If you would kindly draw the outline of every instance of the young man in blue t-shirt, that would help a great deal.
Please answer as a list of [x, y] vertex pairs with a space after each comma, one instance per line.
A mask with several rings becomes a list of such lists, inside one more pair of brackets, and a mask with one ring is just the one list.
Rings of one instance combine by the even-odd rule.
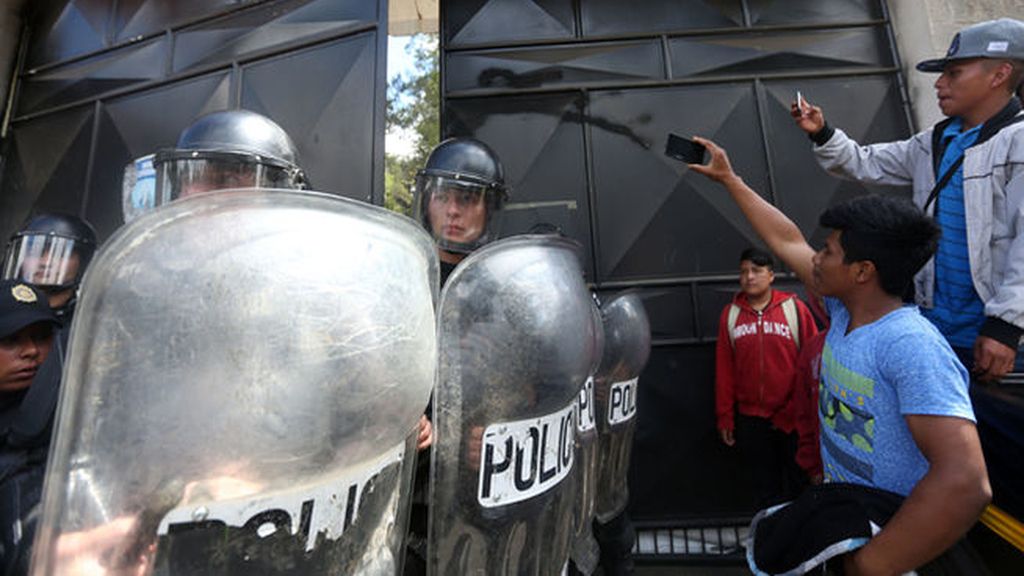
[[826, 480], [883, 489], [906, 497], [881, 531], [861, 548], [843, 558], [845, 574], [901, 574], [925, 564], [954, 544], [974, 523], [992, 496], [967, 390], [967, 373], [942, 335], [912, 306], [904, 306], [901, 297], [916, 272], [935, 253], [939, 232], [934, 222], [907, 201], [894, 198], [862, 197], [831, 208], [821, 215], [820, 224], [832, 230], [822, 250], [815, 252], [792, 221], [752, 190], [733, 171], [725, 151], [708, 140], [695, 138], [707, 147], [711, 159], [708, 165], [691, 165], [692, 169], [724, 185], [768, 247], [808, 286], [823, 297], [832, 319], [822, 355], [819, 408], [822, 456]]

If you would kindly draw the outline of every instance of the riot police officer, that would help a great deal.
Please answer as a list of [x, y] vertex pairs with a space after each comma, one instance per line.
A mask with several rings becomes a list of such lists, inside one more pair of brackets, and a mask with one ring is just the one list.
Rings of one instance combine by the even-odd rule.
[[[459, 137], [444, 140], [432, 150], [423, 168], [417, 172], [415, 183], [414, 217], [434, 238], [440, 261], [440, 282], [443, 287], [456, 265], [473, 251], [498, 238], [500, 226], [499, 215], [508, 197], [503, 168], [497, 154], [482, 142], [471, 138]], [[428, 512], [426, 500], [430, 457], [421, 452], [415, 480], [413, 508], [410, 523], [409, 547], [414, 552], [406, 557], [405, 570], [406, 575], [426, 574], [425, 554]], [[427, 449], [432, 441], [432, 427], [428, 418], [433, 407], [429, 406], [421, 423], [421, 450]]]
[[96, 233], [82, 218], [66, 214], [50, 213], [35, 216], [11, 236], [7, 246], [3, 266], [3, 279], [30, 285], [42, 294], [59, 322], [52, 338], [52, 349], [35, 372], [30, 387], [23, 393], [7, 399], [0, 429], [0, 456], [5, 462], [0, 481], [0, 498], [4, 502], [0, 520], [4, 527], [18, 526], [18, 531], [3, 531], [4, 574], [25, 573], [35, 525], [31, 512], [39, 500], [47, 452], [49, 447], [72, 317], [74, 313], [79, 283], [96, 249]]
[[[59, 323], [47, 303], [43, 293], [18, 280], [2, 280], [0, 284], [0, 433], [0, 553], [0, 573], [7, 575], [27, 573], [35, 521], [32, 512], [40, 500], [49, 439], [48, 433], [44, 436], [27, 434], [25, 429], [39, 424], [31, 419], [35, 411], [26, 408], [38, 386], [45, 385], [39, 378], [48, 359], [55, 355], [50, 353], [54, 341], [53, 330]], [[47, 415], [47, 423], [53, 412], [52, 406]], [[38, 393], [34, 401], [39, 404]]]
[[456, 265], [474, 250], [498, 238], [500, 230], [500, 213], [508, 197], [503, 167], [496, 153], [484, 143], [471, 138], [448, 138], [433, 149], [424, 166], [417, 174], [415, 185], [415, 217], [435, 238], [441, 263], [441, 281], [442, 287]]
[[204, 192], [234, 188], [267, 188], [308, 189], [306, 174], [299, 164], [297, 148], [285, 130], [269, 118], [248, 110], [225, 110], [200, 116], [182, 131], [174, 148], [161, 150], [152, 156], [141, 158], [128, 166], [124, 180], [123, 203], [126, 222], [140, 214], [177, 199]]
[[38, 215], [27, 221], [24, 226], [10, 237], [5, 255], [3, 267], [3, 279], [16, 279], [31, 285], [45, 293], [50, 306], [65, 325], [69, 325], [76, 300], [78, 285], [96, 249], [96, 235], [91, 225], [79, 217], [67, 214], [49, 213]]

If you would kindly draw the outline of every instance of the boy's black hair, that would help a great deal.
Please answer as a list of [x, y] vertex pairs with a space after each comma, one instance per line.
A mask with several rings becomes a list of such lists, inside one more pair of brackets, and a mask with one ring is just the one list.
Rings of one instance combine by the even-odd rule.
[[885, 292], [894, 296], [902, 296], [918, 271], [936, 251], [941, 231], [934, 221], [907, 199], [888, 196], [869, 195], [858, 197], [827, 209], [819, 218], [819, 225], [840, 231], [840, 243], [845, 253], [844, 262], [872, 261], [878, 272], [880, 285]]
[[774, 261], [771, 255], [765, 251], [755, 247], [749, 247], [740, 254], [740, 262], [747, 260], [758, 266], [764, 266], [774, 271]]

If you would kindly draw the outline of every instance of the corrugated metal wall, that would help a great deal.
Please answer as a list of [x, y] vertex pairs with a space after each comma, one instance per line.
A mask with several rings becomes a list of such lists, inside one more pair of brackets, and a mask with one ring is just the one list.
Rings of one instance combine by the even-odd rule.
[[104, 238], [121, 224], [121, 183], [123, 166], [132, 159], [173, 145], [179, 133], [193, 118], [205, 112], [242, 107], [270, 116], [288, 131], [299, 148], [300, 159], [316, 188], [379, 204], [383, 201], [383, 146], [385, 96], [386, 0], [290, 0], [241, 2], [234, 0], [74, 0], [30, 4], [18, 73], [16, 98], [2, 153], [4, 167], [0, 176], [0, 236], [6, 238], [31, 212], [62, 211], [84, 215]]
[[655, 348], [640, 386], [639, 417], [631, 484], [633, 513], [640, 518], [711, 518], [745, 513], [752, 503], [735, 455], [717, 442], [713, 412], [713, 348], [719, 313], [734, 293], [738, 254], [756, 238], [724, 190], [662, 155], [668, 132], [704, 135], [727, 147], [737, 171], [755, 188], [793, 217], [815, 242], [824, 239], [816, 217], [828, 204], [865, 192], [862, 187], [830, 178], [813, 162], [807, 137], [792, 124], [788, 107], [798, 89], [855, 138], [874, 142], [908, 135], [911, 127], [885, 5], [878, 0], [644, 0], [450, 0], [441, 5], [443, 132], [449, 135], [473, 135], [491, 144], [504, 160], [513, 190], [508, 233], [523, 232], [538, 222], [554, 223], [585, 246], [587, 276], [602, 291], [639, 288], [651, 317]]

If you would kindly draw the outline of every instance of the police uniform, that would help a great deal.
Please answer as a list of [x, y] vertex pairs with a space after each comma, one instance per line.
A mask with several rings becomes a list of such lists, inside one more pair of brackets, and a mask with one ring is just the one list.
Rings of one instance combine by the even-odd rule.
[[[35, 522], [35, 510], [40, 500], [56, 396], [59, 386], [61, 362], [58, 348], [61, 338], [55, 336], [53, 347], [27, 390], [12, 392], [0, 392], [0, 567], [4, 575], [27, 574]], [[44, 295], [20, 281], [0, 281], [0, 339], [11, 336], [28, 326], [41, 322], [59, 326], [58, 320], [48, 306]]]

